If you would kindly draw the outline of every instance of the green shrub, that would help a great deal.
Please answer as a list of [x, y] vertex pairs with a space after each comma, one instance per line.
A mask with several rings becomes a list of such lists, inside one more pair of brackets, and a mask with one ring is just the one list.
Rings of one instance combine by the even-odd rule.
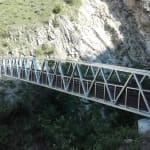
[[53, 45], [49, 46], [48, 44], [42, 44], [42, 49], [44, 52], [44, 54], [49, 55], [53, 54], [55, 50], [55, 46]]
[[4, 47], [8, 47], [10, 45], [6, 42], [3, 42], [2, 45]]
[[52, 13], [58, 14], [62, 11], [62, 7], [61, 4], [56, 4], [52, 11], [54, 12]]
[[48, 49], [49, 49], [49, 45], [47, 44], [42, 44], [41, 48], [44, 52], [45, 51]]
[[40, 46], [42, 47], [39, 47], [36, 51], [36, 56], [49, 55], [53, 54], [55, 50], [55, 49], [54, 45], [49, 46], [49, 45], [45, 43]]
[[35, 10], [34, 13], [38, 15], [40, 15], [40, 11], [39, 10]]
[[81, 4], [81, 0], [64, 0], [67, 4], [72, 5], [80, 5]]
[[49, 55], [53, 54], [55, 50], [55, 46], [51, 45], [53, 46], [49, 47], [49, 50], [48, 48], [45, 54]]

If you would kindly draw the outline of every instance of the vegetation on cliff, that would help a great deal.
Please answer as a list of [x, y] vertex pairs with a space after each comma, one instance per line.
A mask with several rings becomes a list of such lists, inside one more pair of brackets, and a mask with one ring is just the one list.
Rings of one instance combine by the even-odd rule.
[[[61, 93], [57, 93], [48, 89], [34, 86], [27, 84], [22, 84], [23, 89], [18, 91], [18, 98], [13, 105], [13, 106], [8, 103], [1, 101], [0, 106], [0, 150], [33, 150], [35, 149], [44, 150], [104, 150], [108, 149], [115, 150], [123, 150], [125, 143], [124, 141], [128, 139], [133, 139], [132, 143], [127, 146], [130, 150], [139, 150], [139, 137], [137, 133], [136, 121], [137, 117], [129, 113], [108, 108], [106, 110], [106, 119], [102, 118], [100, 111], [103, 106], [99, 104], [92, 104], [90, 110], [86, 111], [81, 107], [80, 102], [78, 98], [67, 95]], [[1, 92], [1, 97], [4, 97], [4, 92]], [[12, 88], [14, 86], [12, 83]]]
[[[29, 55], [29, 52], [33, 43], [32, 41], [36, 40], [32, 34], [40, 35], [39, 34], [37, 30], [33, 28], [38, 26], [40, 27], [43, 26], [48, 25], [50, 20], [52, 20], [52, 24], [54, 28], [59, 27], [59, 20], [58, 18], [62, 16], [66, 16], [68, 18], [73, 21], [76, 20], [77, 15], [77, 11], [81, 4], [81, 0], [41, 0], [35, 0], [37, 1], [31, 0], [14, 0], [16, 1], [8, 0], [3, 0], [1, 1], [0, 2], [0, 37], [0, 47], [1, 55], [6, 55], [10, 53], [13, 54], [16, 52], [15, 48], [21, 46], [21, 48], [17, 48], [20, 54], [24, 54]], [[38, 48], [39, 49], [41, 44], [37, 43], [38, 46], [34, 46], [34, 50]], [[24, 29], [25, 27], [25, 33], [20, 30]], [[16, 35], [14, 35], [15, 30], [16, 31], [17, 31]], [[28, 49], [28, 54], [26, 53], [26, 49]], [[27, 30], [31, 29], [32, 33]], [[30, 35], [27, 35], [28, 32], [30, 32]], [[13, 41], [9, 42], [10, 38]], [[18, 42], [21, 40], [22, 44]], [[26, 45], [30, 45], [29, 47]], [[41, 29], [36, 29], [39, 30]], [[29, 37], [31, 36], [32, 38]], [[40, 38], [39, 36], [38, 39]]]

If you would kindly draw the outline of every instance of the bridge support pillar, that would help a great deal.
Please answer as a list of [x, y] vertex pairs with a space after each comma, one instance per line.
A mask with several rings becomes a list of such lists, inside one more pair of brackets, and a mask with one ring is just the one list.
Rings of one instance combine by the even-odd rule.
[[143, 134], [150, 133], [150, 119], [145, 119], [147, 118], [138, 120], [138, 130], [139, 134]]
[[82, 108], [88, 111], [90, 109], [90, 105], [91, 105], [89, 100], [82, 98], [80, 100], [80, 104]]

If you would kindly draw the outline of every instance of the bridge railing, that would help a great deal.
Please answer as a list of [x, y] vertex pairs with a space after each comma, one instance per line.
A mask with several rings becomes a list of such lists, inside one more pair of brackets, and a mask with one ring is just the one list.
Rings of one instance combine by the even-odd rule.
[[150, 117], [150, 71], [130, 68], [122, 67], [111, 65], [96, 63], [77, 62], [71, 61], [64, 61], [52, 59], [48, 60], [46, 59], [42, 62], [34, 58], [11, 58], [2, 60], [1, 69], [5, 77], [6, 76], [22, 80], [32, 83], [47, 87], [81, 97], [94, 101], [129, 111], [144, 115]]

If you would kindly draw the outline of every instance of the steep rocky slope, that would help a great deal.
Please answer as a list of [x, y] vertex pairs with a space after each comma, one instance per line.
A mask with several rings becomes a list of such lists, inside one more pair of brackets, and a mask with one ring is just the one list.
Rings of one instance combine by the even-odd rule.
[[139, 31], [145, 41], [145, 48], [148, 60], [149, 62], [150, 54], [150, 1], [148, 0], [124, 0], [125, 3], [132, 12], [132, 13], [134, 16], [136, 20], [138, 28]]
[[[83, 0], [81, 7], [77, 10], [78, 16], [76, 20], [60, 14], [53, 14], [47, 22], [27, 25], [17, 25], [13, 27], [8, 28], [6, 36], [4, 36], [2, 40], [6, 42], [2, 44], [3, 54], [24, 55], [35, 55], [39, 53], [39, 50], [44, 51], [41, 47], [45, 45], [54, 53], [49, 56], [65, 59], [73, 59], [77, 60], [79, 59], [91, 61], [95, 61], [109, 63], [120, 64], [126, 66], [131, 66], [134, 64], [141, 64], [147, 67], [150, 63], [150, 49], [149, 16], [149, 7], [146, 6], [143, 0], [142, 1], [143, 3], [139, 0], [135, 2], [134, 0], [112, 0], [114, 1], [106, 0]], [[46, 57], [49, 53], [40, 52], [40, 56], [43, 53]]]

